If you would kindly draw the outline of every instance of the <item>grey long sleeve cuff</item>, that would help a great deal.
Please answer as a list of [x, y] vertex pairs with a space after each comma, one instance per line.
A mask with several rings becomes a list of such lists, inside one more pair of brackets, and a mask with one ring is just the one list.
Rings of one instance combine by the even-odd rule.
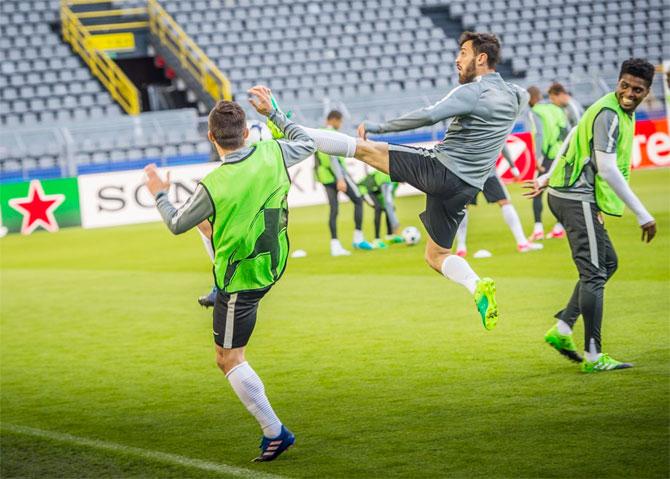
[[304, 130], [301, 126], [289, 120], [283, 112], [274, 109], [270, 114], [269, 119], [285, 134], [285, 139], [277, 140], [283, 153], [285, 164], [287, 168], [292, 166], [304, 160], [312, 155], [316, 150], [316, 145], [314, 141]]
[[166, 192], [159, 192], [156, 196], [156, 204], [159, 212], [164, 222], [173, 234], [180, 234], [185, 232], [196, 226], [211, 216], [214, 212], [212, 203], [206, 190], [202, 185], [198, 185], [194, 193], [181, 208], [177, 209], [169, 200]]

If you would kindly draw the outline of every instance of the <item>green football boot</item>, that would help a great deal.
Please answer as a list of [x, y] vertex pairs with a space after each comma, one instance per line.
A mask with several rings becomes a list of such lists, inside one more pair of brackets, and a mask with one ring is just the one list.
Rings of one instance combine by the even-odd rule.
[[481, 316], [483, 326], [487, 330], [491, 330], [496, 326], [498, 319], [498, 308], [495, 296], [496, 287], [494, 281], [490, 278], [482, 278], [477, 282], [474, 294], [474, 298], [476, 306]]
[[398, 244], [405, 243], [405, 242], [404, 238], [400, 235], [387, 235], [386, 238], [387, 242], [391, 244]]
[[572, 361], [580, 363], [582, 362], [582, 358], [576, 351], [576, 347], [571, 334], [569, 335], [564, 335], [559, 332], [557, 326], [555, 325], [547, 331], [544, 337], [545, 342], [558, 351], [562, 355]]
[[388, 248], [387, 244], [379, 239], [375, 239], [372, 243], [375, 249], [384, 249]]
[[585, 360], [581, 363], [581, 371], [585, 373], [591, 373], [611, 371], [614, 370], [632, 368], [634, 364], [628, 363], [620, 362], [612, 358], [606, 354], [602, 354], [597, 360], [592, 362]]
[[[284, 133], [268, 118], [266, 123], [272, 135], [273, 139], [280, 139], [284, 137]], [[274, 109], [278, 111], [282, 111], [278, 105], [277, 101], [273, 95], [271, 95], [271, 102]], [[290, 119], [292, 115], [292, 111], [286, 112], [286, 117]]]

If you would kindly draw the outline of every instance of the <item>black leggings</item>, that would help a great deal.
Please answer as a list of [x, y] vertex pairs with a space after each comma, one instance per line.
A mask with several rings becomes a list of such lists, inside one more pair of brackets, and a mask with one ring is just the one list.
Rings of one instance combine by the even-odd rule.
[[[324, 184], [326, 191], [330, 208], [329, 221], [329, 227], [332, 240], [333, 239], [337, 239], [337, 218], [339, 210], [339, 206], [337, 198], [338, 194], [335, 182], [328, 184]], [[363, 212], [363, 205], [362, 198], [356, 185], [348, 177], [344, 177], [347, 184], [347, 189], [345, 193], [347, 195], [354, 205], [354, 221], [356, 230], [362, 230]]]
[[[542, 223], [543, 201], [543, 192], [541, 194], [533, 198], [532, 203], [534, 218], [535, 223]], [[552, 164], [552, 160], [545, 158], [542, 163], [545, 170], [542, 174], [538, 172], [538, 176], [545, 173], [550, 170]]]

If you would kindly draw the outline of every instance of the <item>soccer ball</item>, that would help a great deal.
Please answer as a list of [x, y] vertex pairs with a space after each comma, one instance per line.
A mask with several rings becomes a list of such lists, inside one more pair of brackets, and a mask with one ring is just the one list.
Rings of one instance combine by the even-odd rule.
[[266, 124], [260, 121], [256, 120], [247, 121], [247, 127], [249, 130], [249, 135], [246, 140], [245, 145], [248, 146], [252, 146], [260, 141], [268, 140], [272, 140], [272, 135], [269, 129]]
[[406, 244], [409, 246], [419, 243], [421, 236], [420, 231], [416, 227], [412, 226], [407, 226], [409, 227], [404, 228], [402, 232], [402, 236], [404, 239]]

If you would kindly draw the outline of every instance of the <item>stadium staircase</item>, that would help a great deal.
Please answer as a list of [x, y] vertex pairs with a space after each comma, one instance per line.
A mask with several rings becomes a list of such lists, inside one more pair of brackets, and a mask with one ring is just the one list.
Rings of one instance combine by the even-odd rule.
[[[125, 58], [137, 58], [152, 53], [156, 54], [153, 65], [163, 68], [167, 77], [179, 77], [185, 84], [187, 89], [194, 93], [204, 110], [211, 108], [218, 99], [231, 99], [230, 85], [228, 80], [215, 65], [159, 4], [156, 0], [149, 0], [145, 6], [126, 8], [118, 8], [111, 2], [104, 0], [63, 0], [61, 4], [61, 21], [63, 37], [81, 57], [127, 114], [137, 115], [151, 103], [146, 100], [142, 102], [141, 93], [119, 64]], [[146, 65], [146, 70], [151, 70], [152, 65]], [[141, 84], [148, 82], [146, 75]], [[134, 68], [136, 75], [140, 68]]]

